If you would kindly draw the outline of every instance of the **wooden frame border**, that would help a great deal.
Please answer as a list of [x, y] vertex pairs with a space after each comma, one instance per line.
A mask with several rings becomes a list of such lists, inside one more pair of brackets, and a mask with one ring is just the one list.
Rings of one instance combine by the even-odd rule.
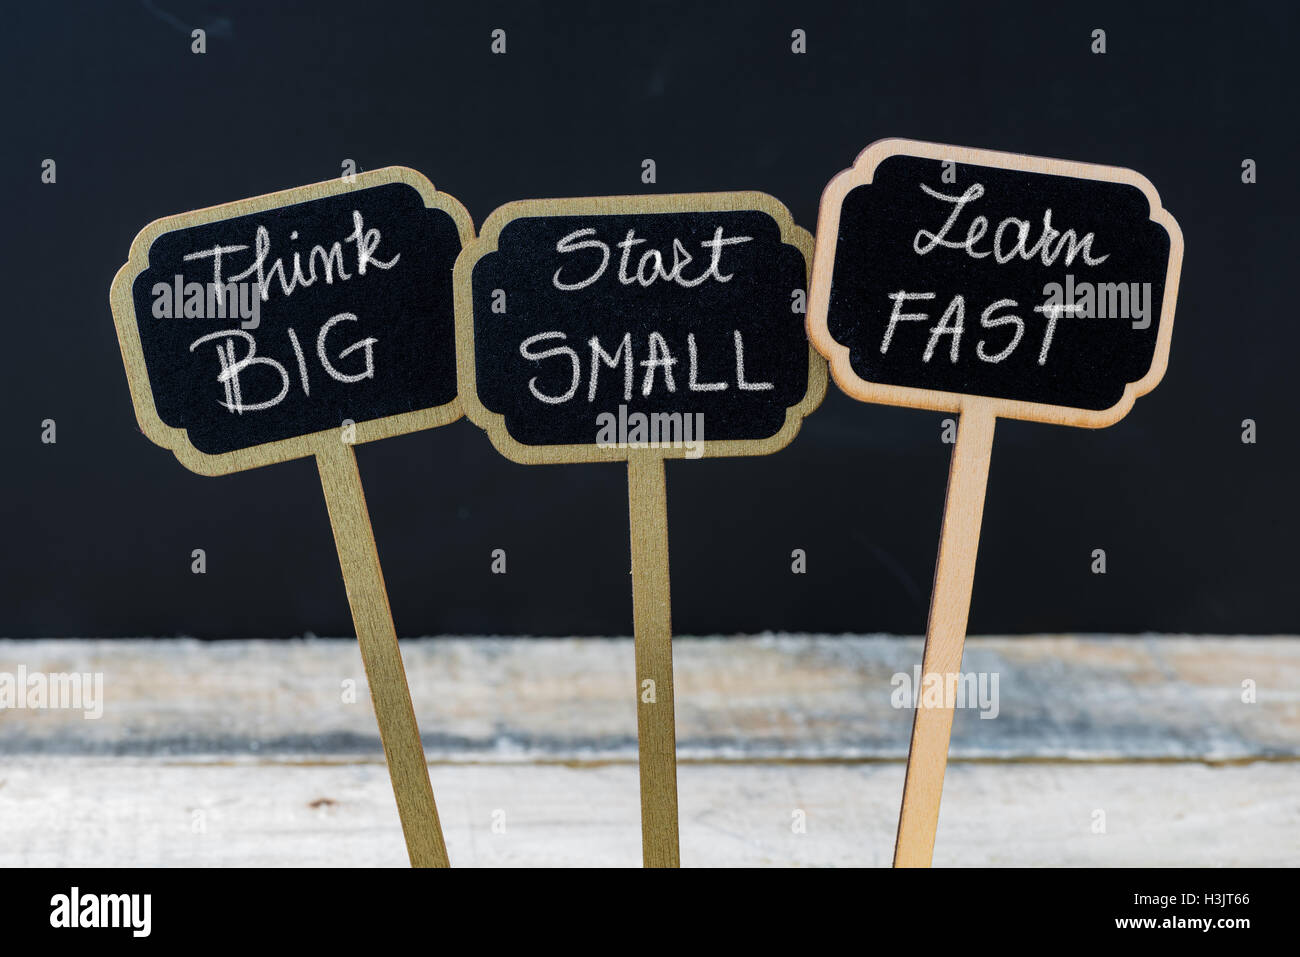
[[[872, 143], [858, 155], [852, 167], [837, 174], [825, 188], [820, 205], [807, 318], [808, 335], [815, 348], [829, 360], [832, 377], [843, 392], [861, 401], [958, 413], [975, 404], [993, 411], [997, 416], [1049, 423], [1097, 428], [1112, 425], [1126, 415], [1138, 397], [1154, 389], [1166, 372], [1184, 247], [1181, 230], [1172, 215], [1164, 209], [1154, 185], [1145, 177], [1131, 169], [889, 137]], [[1006, 169], [1132, 185], [1141, 190], [1148, 200], [1151, 220], [1164, 227], [1171, 241], [1155, 351], [1150, 368], [1140, 380], [1128, 383], [1119, 402], [1105, 410], [1089, 410], [1024, 401], [876, 383], [861, 379], [850, 366], [850, 350], [832, 337], [826, 324], [842, 202], [850, 189], [871, 183], [875, 169], [886, 157], [905, 155]]]
[[[145, 363], [132, 294], [133, 281], [148, 267], [150, 246], [161, 234], [395, 182], [409, 184], [422, 196], [426, 208], [442, 210], [451, 216], [459, 233], [463, 249], [474, 241], [474, 223], [464, 206], [451, 195], [436, 190], [432, 183], [416, 170], [401, 166], [392, 166], [355, 175], [352, 182], [339, 178], [158, 219], [141, 229], [132, 242], [128, 261], [117, 271], [110, 288], [110, 302], [137, 420], [144, 434], [157, 445], [171, 450], [184, 466], [203, 475], [220, 475], [314, 455], [328, 444], [331, 448], [341, 440], [334, 428], [218, 454], [204, 453], [191, 444], [187, 431], [164, 423], [158, 413]], [[357, 422], [355, 445], [448, 424], [463, 415], [460, 396], [440, 406]]]
[[[813, 236], [795, 223], [788, 209], [776, 198], [758, 191], [722, 192], [524, 200], [507, 203], [493, 211], [484, 222], [479, 237], [463, 249], [455, 264], [455, 300], [458, 389], [466, 417], [487, 433], [497, 451], [512, 461], [526, 464], [625, 461], [634, 455], [662, 458], [684, 458], [686, 448], [620, 448], [581, 444], [559, 445], [530, 445], [517, 441], [507, 430], [504, 414], [487, 409], [478, 398], [474, 346], [472, 272], [479, 259], [497, 250], [500, 233], [509, 222], [523, 218], [558, 216], [758, 210], [771, 216], [778, 224], [782, 243], [796, 247], [805, 257], [806, 282], [812, 277]], [[786, 419], [778, 433], [765, 439], [705, 441], [702, 457], [761, 455], [779, 451], [792, 441], [805, 418], [819, 406], [827, 391], [827, 367], [820, 354], [810, 346], [808, 385], [800, 402], [786, 408]]]

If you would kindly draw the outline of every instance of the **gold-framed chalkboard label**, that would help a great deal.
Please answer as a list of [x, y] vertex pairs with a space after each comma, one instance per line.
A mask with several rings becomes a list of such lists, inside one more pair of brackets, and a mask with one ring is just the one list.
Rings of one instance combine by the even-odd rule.
[[[474, 238], [473, 224], [463, 205], [411, 168], [395, 166], [158, 219], [141, 230], [111, 286], [110, 299], [137, 419], [144, 433], [194, 471], [214, 476], [311, 455], [337, 444], [343, 433], [353, 445], [447, 424], [462, 415], [455, 389], [451, 270], [462, 247]], [[283, 389], [281, 401], [267, 405]]]
[[[782, 449], [824, 397], [827, 379], [824, 361], [807, 345], [803, 328], [812, 240], [778, 200], [759, 191], [526, 200], [494, 210], [456, 264], [456, 307], [459, 389], [468, 419], [485, 430], [502, 455], [526, 464], [620, 461], [645, 453], [661, 458], [698, 458], [687, 444], [599, 444], [597, 415], [663, 415], [704, 416], [703, 456], [763, 455]], [[708, 427], [715, 417], [726, 425], [718, 434]], [[556, 390], [536, 380], [551, 374]]]

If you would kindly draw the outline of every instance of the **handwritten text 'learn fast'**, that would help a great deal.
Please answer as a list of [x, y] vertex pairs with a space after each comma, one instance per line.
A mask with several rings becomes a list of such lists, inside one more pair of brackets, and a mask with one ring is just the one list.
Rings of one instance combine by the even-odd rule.
[[[946, 220], [936, 230], [918, 229], [911, 245], [917, 256], [925, 256], [939, 248], [960, 250], [972, 259], [983, 260], [991, 255], [999, 266], [1017, 260], [1052, 266], [1060, 259], [1067, 268], [1078, 258], [1084, 266], [1096, 266], [1106, 261], [1110, 254], [1094, 255], [1095, 236], [1090, 231], [1080, 237], [1072, 227], [1062, 232], [1052, 225], [1052, 208], [1044, 209], [1040, 233], [1036, 241], [1030, 242], [1033, 227], [1029, 220], [1011, 216], [1000, 220], [989, 243], [983, 244], [991, 223], [984, 214], [971, 217], [964, 238], [949, 238], [966, 208], [985, 195], [985, 185], [975, 182], [960, 195], [943, 194], [922, 183], [919, 188], [929, 197], [952, 206]], [[1017, 299], [1001, 298], [985, 307], [980, 314], [980, 325], [985, 331], [1008, 326], [1011, 338], [995, 349], [983, 338], [976, 343], [976, 356], [980, 361], [995, 364], [1006, 360], [1015, 350], [1025, 333], [1025, 320], [1010, 310], [1018, 307]], [[927, 364], [931, 360], [942, 337], [949, 336], [949, 360], [956, 364], [965, 327], [966, 299], [961, 293], [952, 297], [937, 323], [932, 324], [921, 359]], [[908, 303], [935, 300], [935, 292], [901, 290], [887, 294], [892, 304], [888, 323], [880, 343], [880, 354], [887, 354], [900, 322], [930, 322], [929, 312], [905, 311]], [[1059, 286], [1045, 286], [1048, 301], [1032, 308], [1046, 319], [1036, 364], [1045, 365], [1059, 317], [1072, 311], [1060, 301]]]

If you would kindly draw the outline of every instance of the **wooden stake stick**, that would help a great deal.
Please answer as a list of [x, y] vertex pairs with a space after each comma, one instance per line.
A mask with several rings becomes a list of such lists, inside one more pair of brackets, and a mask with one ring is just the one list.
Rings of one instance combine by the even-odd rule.
[[[927, 867], [931, 864], [953, 718], [953, 699], [947, 692], [960, 673], [996, 415], [991, 406], [972, 399], [963, 408], [952, 458], [922, 666], [922, 687], [915, 690], [917, 699], [894, 857], [895, 867]], [[922, 690], [927, 682], [942, 681], [945, 691], [941, 706], [924, 708]]]
[[411, 863], [415, 867], [447, 867], [449, 863], [437, 813], [434, 796], [397, 639], [364, 494], [352, 446], [341, 442], [330, 443], [315, 453], [343, 577]]
[[675, 731], [666, 495], [663, 459], [655, 454], [631, 452], [628, 461], [638, 731], [643, 848], [643, 862], [646, 867], [679, 867], [679, 853]]

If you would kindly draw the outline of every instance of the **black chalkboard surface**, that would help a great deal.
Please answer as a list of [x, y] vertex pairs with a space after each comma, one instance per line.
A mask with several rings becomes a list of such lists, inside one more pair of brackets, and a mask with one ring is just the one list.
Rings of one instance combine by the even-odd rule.
[[[273, 447], [269, 462], [311, 450], [279, 444], [352, 425], [357, 443], [439, 423], [457, 414], [451, 270], [472, 226], [462, 208], [413, 170], [394, 167], [370, 173], [159, 221], [140, 233], [123, 276], [113, 300], [141, 421], [154, 418], [169, 439], [159, 444], [191, 446], [207, 470], [223, 455]], [[129, 358], [138, 347], [139, 370]], [[439, 421], [423, 421], [433, 409]]]
[[1181, 239], [1149, 181], [1127, 170], [901, 141], [885, 141], [872, 147], [828, 188], [823, 200], [811, 333], [826, 348], [839, 382], [870, 384], [870, 399], [959, 411], [962, 396], [1003, 400], [996, 414], [1065, 422], [1065, 409], [1081, 410], [1094, 426], [1112, 421], [1161, 378], [1167, 355]]
[[503, 207], [487, 219], [482, 237], [457, 264], [462, 391], [470, 418], [488, 430], [503, 453], [522, 460], [576, 461], [627, 457], [627, 445], [643, 440], [667, 455], [740, 454], [773, 450], [784, 444], [824, 392], [825, 367], [806, 341], [804, 321], [811, 237], [793, 224], [783, 206], [761, 193], [719, 194], [520, 202]]

